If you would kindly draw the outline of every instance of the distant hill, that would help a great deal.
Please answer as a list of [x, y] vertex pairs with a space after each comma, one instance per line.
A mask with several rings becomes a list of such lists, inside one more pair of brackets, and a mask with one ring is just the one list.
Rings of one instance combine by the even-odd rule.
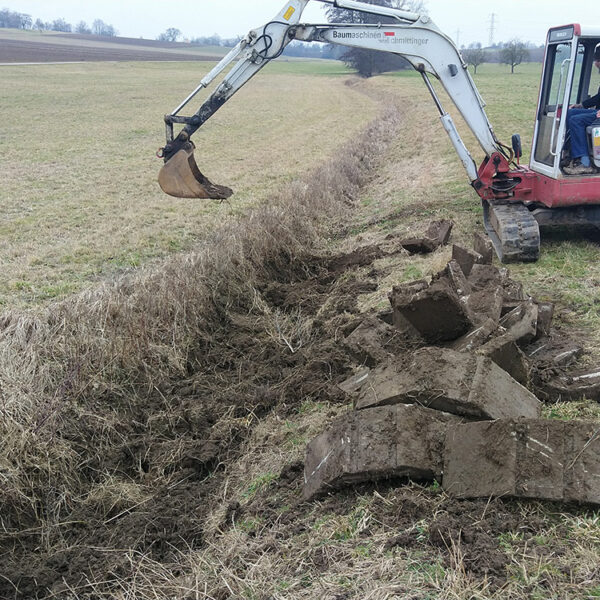
[[208, 46], [203, 47], [187, 43], [167, 42], [134, 38], [113, 37], [10, 29], [0, 29], [0, 63], [62, 62], [135, 61], [215, 61], [226, 54], [229, 48]]

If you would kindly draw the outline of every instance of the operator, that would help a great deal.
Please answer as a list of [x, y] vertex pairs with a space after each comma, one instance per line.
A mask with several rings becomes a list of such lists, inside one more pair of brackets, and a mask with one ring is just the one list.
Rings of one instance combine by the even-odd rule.
[[[571, 151], [572, 161], [569, 166], [564, 168], [565, 173], [572, 175], [590, 174], [595, 172], [594, 168], [591, 164], [589, 154], [586, 128], [594, 122], [600, 115], [600, 88], [596, 95], [587, 99], [583, 103], [570, 106], [567, 115], [567, 128], [570, 134], [571, 140]], [[600, 70], [600, 45], [594, 50], [594, 65]]]

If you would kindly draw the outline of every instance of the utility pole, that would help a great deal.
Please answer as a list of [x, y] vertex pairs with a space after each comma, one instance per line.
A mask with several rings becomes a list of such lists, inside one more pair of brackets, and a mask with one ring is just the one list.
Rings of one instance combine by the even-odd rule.
[[496, 14], [492, 12], [490, 20], [489, 37], [489, 47], [493, 46], [494, 42], [494, 36], [496, 24]]
[[459, 42], [460, 33], [460, 29], [457, 29], [456, 32], [456, 46], [459, 47], [460, 47]]

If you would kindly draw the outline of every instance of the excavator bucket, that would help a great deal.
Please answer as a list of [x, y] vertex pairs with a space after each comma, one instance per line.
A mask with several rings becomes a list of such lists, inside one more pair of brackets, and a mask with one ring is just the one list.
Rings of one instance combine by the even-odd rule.
[[202, 174], [197, 165], [193, 153], [194, 147], [191, 143], [189, 148], [185, 147], [174, 154], [162, 167], [159, 174], [158, 181], [161, 188], [166, 194], [179, 198], [220, 199], [227, 199], [233, 194], [233, 190], [227, 187], [214, 184]]

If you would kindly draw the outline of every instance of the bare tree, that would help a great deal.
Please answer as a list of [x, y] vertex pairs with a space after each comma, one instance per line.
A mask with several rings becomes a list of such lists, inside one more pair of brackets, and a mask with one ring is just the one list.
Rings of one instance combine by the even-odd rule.
[[514, 73], [514, 68], [529, 57], [529, 53], [524, 43], [518, 39], [510, 40], [501, 51], [500, 55], [501, 63], [508, 64], [511, 66], [511, 73]]
[[0, 12], [0, 28], [30, 29], [32, 25], [32, 19], [30, 15], [20, 13], [11, 11], [8, 9], [2, 9]]
[[113, 26], [106, 23], [100, 19], [95, 19], [92, 25], [92, 32], [96, 35], [108, 37], [113, 37], [118, 33]]
[[62, 18], [53, 21], [50, 28], [54, 31], [63, 32], [68, 32], [68, 33], [72, 32], [72, 26]]
[[91, 34], [92, 32], [91, 28], [88, 27], [85, 21], [80, 21], [77, 25], [75, 29], [76, 33], [83, 34]]
[[20, 19], [20, 28], [23, 29], [31, 29], [33, 24], [33, 20], [31, 16], [27, 14], [21, 14], [19, 15]]
[[[358, 48], [350, 48], [341, 55], [341, 60], [346, 64], [357, 71], [362, 77], [370, 77], [377, 73], [407, 68], [408, 64], [402, 57], [389, 53]], [[393, 18], [389, 18], [379, 15], [373, 15], [345, 9], [331, 7], [326, 10], [329, 23], [337, 23], [342, 22], [359, 24], [363, 23], [372, 24], [383, 23], [387, 24], [398, 23]], [[422, 1], [418, 0], [362, 0], [366, 3], [420, 13], [426, 12]]]
[[479, 47], [474, 46], [467, 49], [461, 51], [464, 61], [468, 64], [474, 67], [474, 72], [476, 75], [478, 66], [486, 61], [486, 54], [484, 50], [479, 43]]
[[176, 28], [170, 27], [165, 32], [160, 34], [157, 39], [160, 41], [175, 42], [182, 34], [180, 30]]

